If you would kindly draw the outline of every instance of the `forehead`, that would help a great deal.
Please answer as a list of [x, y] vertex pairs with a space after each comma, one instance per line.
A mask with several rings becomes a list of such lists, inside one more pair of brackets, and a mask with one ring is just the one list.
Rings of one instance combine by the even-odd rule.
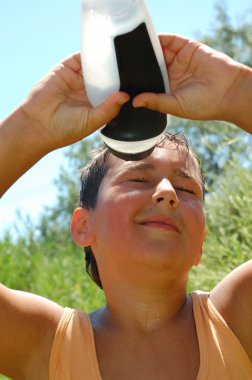
[[146, 168], [151, 167], [159, 169], [168, 170], [172, 170], [176, 171], [180, 168], [189, 173], [196, 179], [200, 182], [202, 182], [202, 178], [199, 163], [195, 156], [193, 155], [192, 151], [185, 146], [176, 144], [175, 142], [166, 141], [162, 146], [157, 146], [154, 150], [151, 155], [144, 159], [139, 161], [125, 161], [111, 155], [109, 159], [109, 168], [108, 172], [116, 174], [117, 172], [134, 169], [142, 169]]

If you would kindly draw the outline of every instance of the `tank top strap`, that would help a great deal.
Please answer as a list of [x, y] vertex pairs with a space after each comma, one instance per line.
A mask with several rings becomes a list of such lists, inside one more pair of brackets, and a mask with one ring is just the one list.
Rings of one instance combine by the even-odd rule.
[[66, 308], [65, 309], [57, 329], [51, 352], [49, 379], [52, 380], [69, 380], [83, 378], [91, 380], [102, 380], [96, 355], [94, 335], [92, 325], [88, 315], [82, 311]]
[[196, 328], [200, 352], [200, 368], [197, 380], [210, 380], [218, 378], [224, 380], [238, 380], [236, 379], [248, 380], [252, 379], [252, 365], [245, 350], [242, 346], [240, 342], [226, 322], [215, 307], [210, 298], [210, 293], [199, 291], [190, 293], [193, 301], [193, 309]]

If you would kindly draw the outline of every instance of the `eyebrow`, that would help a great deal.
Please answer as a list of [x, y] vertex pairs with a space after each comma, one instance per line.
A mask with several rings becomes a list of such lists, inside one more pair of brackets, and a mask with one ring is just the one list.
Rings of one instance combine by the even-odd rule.
[[[143, 170], [154, 170], [155, 168], [155, 166], [153, 164], [141, 162], [134, 162], [136, 163], [131, 163], [127, 165], [126, 165], [125, 169], [130, 171]], [[181, 168], [178, 168], [174, 170], [174, 174], [177, 176], [188, 179], [191, 179], [197, 181], [198, 183], [200, 182], [187, 171]]]
[[188, 172], [185, 170], [181, 168], [179, 168], [175, 170], [174, 173], [176, 175], [183, 178], [190, 179], [194, 180], [198, 182], [199, 181]]
[[187, 171], [181, 168], [179, 168], [175, 170], [174, 174], [179, 177], [192, 180], [193, 181], [198, 184], [202, 189], [203, 185], [202, 181], [193, 176]]
[[148, 163], [140, 162], [133, 162], [135, 163], [131, 163], [127, 165], [126, 165], [125, 169], [131, 171], [143, 170], [144, 171], [150, 170], [154, 170], [154, 165]]

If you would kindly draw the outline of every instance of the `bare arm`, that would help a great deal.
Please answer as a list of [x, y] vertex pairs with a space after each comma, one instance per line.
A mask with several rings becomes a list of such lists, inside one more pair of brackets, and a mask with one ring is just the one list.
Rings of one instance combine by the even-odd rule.
[[252, 260], [250, 260], [240, 266], [233, 271], [211, 291], [210, 296], [211, 300], [216, 308], [220, 313], [240, 341], [247, 353], [252, 363]]
[[143, 106], [180, 117], [195, 120], [221, 120], [230, 122], [235, 124], [246, 131], [252, 134], [252, 69], [235, 61], [226, 55], [198, 42], [176, 35], [161, 35], [160, 39], [163, 49], [168, 71], [170, 81], [171, 91], [171, 95], [146, 93], [140, 95], [135, 98], [134, 103], [136, 107]]
[[56, 304], [41, 297], [23, 292], [11, 290], [0, 284], [0, 372], [12, 378], [47, 378], [51, 348], [58, 323], [64, 310]]

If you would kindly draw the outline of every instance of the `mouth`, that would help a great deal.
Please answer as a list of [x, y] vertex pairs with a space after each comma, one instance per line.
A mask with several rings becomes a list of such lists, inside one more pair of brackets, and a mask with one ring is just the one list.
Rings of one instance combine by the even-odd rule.
[[179, 233], [179, 230], [175, 221], [165, 216], [158, 215], [156, 216], [151, 216], [146, 218], [139, 222], [139, 223], [141, 226], [145, 226], [151, 228], [163, 229], [163, 230], [175, 232]]

